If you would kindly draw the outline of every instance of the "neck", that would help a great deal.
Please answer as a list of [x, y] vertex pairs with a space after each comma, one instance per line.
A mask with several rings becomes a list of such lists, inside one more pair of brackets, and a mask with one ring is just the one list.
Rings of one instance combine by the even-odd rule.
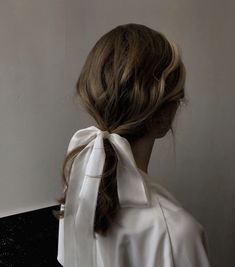
[[136, 163], [138, 168], [147, 173], [148, 173], [148, 167], [150, 158], [152, 151], [153, 146], [154, 144], [155, 138], [154, 138], [150, 136], [145, 136], [141, 138], [132, 143], [131, 144], [132, 152]]

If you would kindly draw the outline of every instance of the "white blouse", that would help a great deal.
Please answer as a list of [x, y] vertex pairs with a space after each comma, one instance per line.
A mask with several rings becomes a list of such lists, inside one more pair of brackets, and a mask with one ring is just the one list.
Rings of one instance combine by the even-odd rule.
[[[203, 226], [190, 214], [185, 210], [172, 194], [146, 173], [136, 166], [129, 144], [125, 139], [115, 134], [107, 135], [93, 126], [92, 126], [78, 131], [73, 136], [69, 145], [68, 152], [75, 147], [84, 144], [89, 143], [74, 160], [71, 171], [65, 206], [61, 204], [61, 209], [65, 208], [65, 218], [59, 220], [58, 245], [57, 259], [63, 267], [210, 267], [209, 261], [207, 237]], [[97, 193], [100, 180], [97, 177], [97, 173], [102, 173], [102, 168], [104, 161], [103, 138], [108, 138], [115, 149], [119, 160], [117, 171], [118, 194], [121, 207], [119, 211], [120, 219], [119, 224], [114, 226], [106, 237], [96, 234], [93, 238], [93, 224]]]
[[[150, 207], [140, 208], [123, 208], [120, 210], [121, 214], [121, 226], [113, 228], [109, 236], [105, 237], [96, 234], [94, 254], [95, 262], [95, 267], [209, 267], [207, 237], [203, 226], [183, 208], [175, 198], [164, 187], [157, 183], [146, 173], [139, 169], [145, 179], [149, 192], [151, 203]], [[60, 219], [59, 226], [58, 260], [64, 267], [64, 252], [63, 248], [64, 232], [64, 219]], [[77, 263], [71, 263], [68, 267], [75, 267]], [[92, 266], [81, 266], [84, 267], [94, 267]]]

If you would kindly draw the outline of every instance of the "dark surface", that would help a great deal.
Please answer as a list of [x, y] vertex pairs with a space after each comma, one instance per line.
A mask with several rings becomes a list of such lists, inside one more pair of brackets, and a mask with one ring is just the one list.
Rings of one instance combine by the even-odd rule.
[[58, 230], [58, 221], [52, 213], [53, 209], [59, 210], [59, 206], [52, 206], [52, 207], [36, 210], [6, 217], [0, 219], [0, 267], [17, 267], [26, 266], [37, 267], [41, 266], [56, 267], [61, 267], [57, 260]]

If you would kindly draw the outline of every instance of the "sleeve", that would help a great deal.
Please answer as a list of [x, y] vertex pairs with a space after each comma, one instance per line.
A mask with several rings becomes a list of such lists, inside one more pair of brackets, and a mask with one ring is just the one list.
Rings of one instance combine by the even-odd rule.
[[184, 266], [191, 267], [210, 267], [208, 245], [208, 241], [206, 233], [204, 227], [195, 220], [190, 214], [186, 214], [182, 213], [180, 217], [180, 215], [171, 222], [169, 224], [169, 229], [170, 237], [172, 245], [172, 250], [174, 261], [176, 267], [180, 267]]
[[[62, 219], [59, 219], [59, 223], [58, 238], [58, 246], [57, 259], [59, 263], [63, 266], [64, 266], [64, 218], [60, 218]], [[64, 210], [64, 205], [62, 204], [61, 203], [60, 210]]]

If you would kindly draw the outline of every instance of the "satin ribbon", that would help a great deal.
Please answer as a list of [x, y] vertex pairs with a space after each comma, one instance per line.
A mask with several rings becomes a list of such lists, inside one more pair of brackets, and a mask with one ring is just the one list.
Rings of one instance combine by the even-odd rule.
[[[87, 145], [80, 153], [74, 161], [71, 172], [71, 177], [74, 181], [69, 182], [65, 206], [64, 223], [64, 235], [65, 239], [64, 248], [65, 267], [91, 267], [95, 266], [95, 241], [93, 233], [94, 220], [99, 186], [106, 156], [104, 148], [103, 139], [108, 138], [118, 157], [117, 170], [117, 188], [120, 205], [122, 207], [145, 207], [149, 206], [149, 198], [144, 180], [135, 162], [130, 145], [128, 140], [115, 133], [110, 133], [106, 131], [102, 131], [95, 126], [91, 126], [77, 131], [71, 138], [68, 148], [68, 153], [76, 147], [80, 146]], [[78, 184], [77, 178], [80, 180], [80, 189]], [[76, 164], [79, 164], [80, 169], [76, 168]]]

